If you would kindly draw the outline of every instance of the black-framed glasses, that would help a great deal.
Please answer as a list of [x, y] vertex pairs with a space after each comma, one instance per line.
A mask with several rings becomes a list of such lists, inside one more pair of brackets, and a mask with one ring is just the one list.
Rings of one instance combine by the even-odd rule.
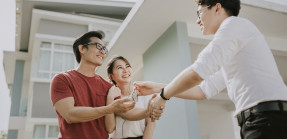
[[202, 11], [206, 9], [207, 8], [211, 7], [211, 5], [204, 7], [199, 10], [197, 10], [197, 15], [199, 20], [200, 19], [202, 15]]
[[104, 46], [99, 43], [95, 42], [96, 43], [91, 43], [83, 44], [83, 46], [94, 45], [95, 45], [97, 49], [101, 51], [102, 50], [104, 50], [106, 55], [108, 52], [108, 48], [107, 50], [106, 46]]

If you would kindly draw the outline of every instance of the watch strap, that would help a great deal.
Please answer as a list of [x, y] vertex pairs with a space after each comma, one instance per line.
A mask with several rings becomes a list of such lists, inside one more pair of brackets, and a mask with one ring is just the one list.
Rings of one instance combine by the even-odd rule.
[[170, 100], [168, 99], [165, 97], [164, 97], [163, 93], [164, 95], [164, 88], [162, 88], [160, 94], [161, 98], [163, 98], [165, 100]]

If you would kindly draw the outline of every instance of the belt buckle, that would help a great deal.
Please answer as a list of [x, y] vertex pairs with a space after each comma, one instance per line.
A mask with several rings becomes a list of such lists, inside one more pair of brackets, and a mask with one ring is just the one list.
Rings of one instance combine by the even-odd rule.
[[247, 110], [243, 112], [244, 118], [244, 122], [249, 116], [250, 118], [251, 113], [251, 109], [247, 109]]
[[287, 111], [287, 102], [286, 101], [282, 101], [282, 111]]
[[251, 108], [249, 109], [248, 109], [244, 111], [243, 111], [237, 115], [237, 118], [239, 126], [240, 126], [244, 123], [243, 122], [247, 121], [245, 120], [251, 116], [251, 114], [252, 108]]
[[241, 126], [242, 124], [243, 119], [242, 118], [242, 112], [240, 112], [237, 116], [238, 125]]

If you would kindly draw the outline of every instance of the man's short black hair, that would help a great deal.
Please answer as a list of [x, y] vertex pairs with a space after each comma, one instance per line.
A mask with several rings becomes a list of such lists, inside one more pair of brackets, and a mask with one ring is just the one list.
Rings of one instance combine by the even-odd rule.
[[241, 8], [240, 5], [240, 0], [196, 0], [197, 4], [200, 5], [204, 5], [211, 6], [208, 8], [210, 8], [217, 4], [218, 3], [220, 3], [222, 6], [226, 11], [229, 16], [238, 16], [240, 8]]
[[[92, 31], [88, 32], [82, 35], [75, 40], [73, 44], [73, 48], [74, 54], [78, 63], [80, 63], [81, 59], [81, 57], [78, 46], [82, 44], [82, 45], [85, 44], [89, 43], [91, 41], [90, 38], [92, 37], [96, 37], [100, 39], [100, 41], [103, 37], [103, 36], [100, 32], [96, 31]], [[88, 50], [88, 47], [87, 48]]]

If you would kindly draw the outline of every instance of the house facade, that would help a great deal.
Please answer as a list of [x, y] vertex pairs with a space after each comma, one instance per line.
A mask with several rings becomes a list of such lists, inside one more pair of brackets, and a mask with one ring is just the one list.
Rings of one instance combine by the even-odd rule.
[[[76, 37], [88, 31], [95, 30], [101, 31], [105, 36], [104, 41], [108, 44], [109, 54], [102, 66], [96, 69], [96, 73], [107, 79], [105, 68], [108, 60], [115, 55], [122, 55], [130, 61], [134, 72], [134, 81], [141, 80], [148, 80], [156, 82], [168, 83], [182, 70], [193, 63], [199, 53], [211, 40], [213, 36], [202, 36], [196, 21], [197, 17], [196, 12], [197, 8], [193, 0], [181, 0], [177, 2], [162, 0], [115, 0], [109, 1], [99, 0], [91, 2], [77, 0], [69, 2], [62, 0], [57, 2], [49, 0], [43, 1], [26, 1], [17, 0], [19, 10], [17, 14], [17, 31], [15, 52], [4, 52], [4, 67], [8, 86], [11, 91], [11, 109], [9, 125], [8, 139], [56, 139], [58, 135], [57, 117], [49, 97], [49, 89], [51, 80], [55, 74], [78, 67], [72, 51], [72, 44]], [[227, 94], [226, 89], [218, 95], [209, 100], [201, 101], [184, 100], [173, 98], [167, 103], [163, 116], [157, 123], [154, 136], [155, 139], [165, 138], [170, 139], [178, 138], [189, 139], [239, 139], [239, 128], [233, 113], [235, 109]], [[246, 18], [253, 22], [264, 35], [276, 60], [282, 78], [287, 84], [287, 29], [284, 24], [287, 22], [286, 7], [266, 1], [257, 1], [258, 3], [243, 1], [242, 8], [239, 16]]]
[[[66, 3], [67, 7], [63, 6], [61, 10], [67, 11], [50, 10], [51, 7], [64, 4], [52, 1], [42, 2], [32, 2], [23, 0], [17, 2], [17, 31], [15, 52], [8, 51], [4, 53], [4, 68], [8, 85], [11, 92], [11, 108], [9, 124], [8, 139], [57, 139], [59, 131], [57, 121], [57, 116], [50, 100], [49, 90], [51, 80], [55, 74], [76, 68], [78, 64], [74, 57], [72, 45], [74, 40], [80, 35], [89, 31], [100, 31], [105, 36], [103, 40], [107, 45], [111, 40], [121, 24], [123, 18], [131, 8], [134, 2], [116, 2], [84, 3], [80, 4], [76, 2], [72, 3]], [[76, 11], [68, 12], [69, 8], [73, 8], [79, 6], [78, 10], [84, 9], [85, 4], [87, 9], [93, 7], [104, 8], [112, 8], [120, 11], [117, 15], [101, 16], [90, 13], [86, 9], [86, 12], [78, 13]], [[98, 13], [105, 12], [100, 10]]]

